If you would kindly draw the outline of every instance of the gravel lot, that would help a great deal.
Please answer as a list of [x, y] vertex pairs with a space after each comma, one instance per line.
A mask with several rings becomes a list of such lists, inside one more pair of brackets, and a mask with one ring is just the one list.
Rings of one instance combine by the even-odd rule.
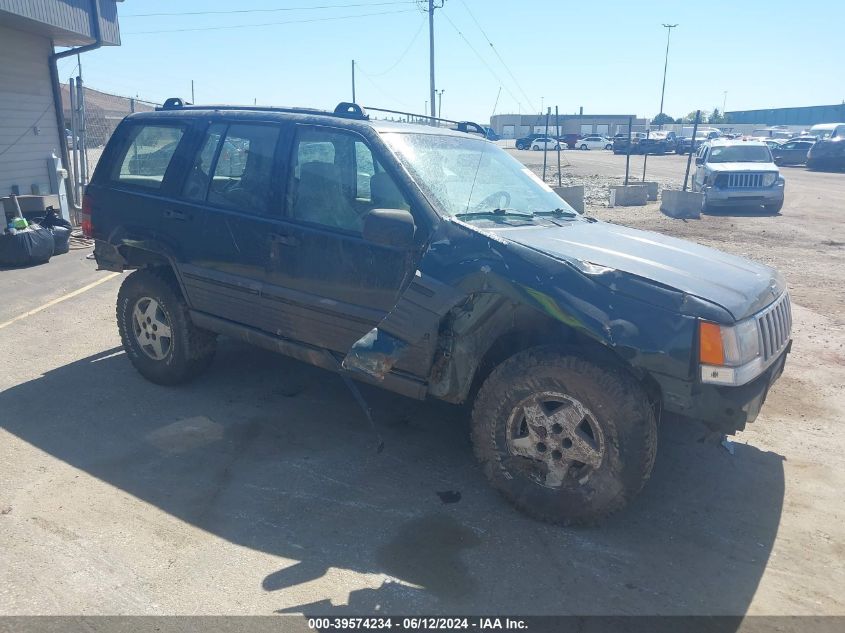
[[[170, 389], [149, 384], [134, 371], [119, 348], [113, 307], [120, 278], [94, 272], [85, 251], [74, 251], [38, 268], [0, 272], [0, 292], [12, 298], [0, 310], [0, 614], [540, 613], [575, 614], [845, 614], [845, 436], [845, 327], [842, 275], [845, 270], [845, 226], [841, 218], [845, 176], [786, 168], [787, 202], [780, 216], [712, 215], [693, 222], [662, 217], [656, 204], [629, 209], [601, 207], [598, 192], [587, 212], [603, 219], [680, 236], [773, 264], [787, 274], [795, 306], [795, 349], [759, 420], [737, 437], [732, 455], [698, 427], [669, 418], [662, 427], [656, 469], [644, 493], [628, 510], [596, 529], [562, 529], [523, 518], [488, 487], [471, 454], [465, 411], [436, 403], [415, 403], [375, 389], [363, 389], [387, 443], [378, 455], [366, 423], [338, 376], [225, 340], [209, 373], [186, 387]], [[602, 183], [621, 176], [625, 157], [599, 152], [569, 152], [566, 178]], [[684, 165], [680, 156], [649, 157], [650, 172], [661, 182], [678, 182]], [[22, 315], [99, 279], [101, 284], [27, 316]], [[513, 152], [536, 170], [541, 153]], [[443, 503], [438, 492], [460, 491], [458, 503]]]

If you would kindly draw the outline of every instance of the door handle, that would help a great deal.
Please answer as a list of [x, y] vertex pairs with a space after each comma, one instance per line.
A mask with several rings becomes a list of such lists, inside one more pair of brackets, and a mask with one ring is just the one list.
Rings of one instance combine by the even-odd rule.
[[164, 211], [164, 217], [167, 219], [171, 219], [175, 220], [184, 221], [191, 219], [190, 215], [180, 211], [169, 209]]
[[298, 246], [300, 242], [298, 238], [287, 234], [271, 233], [270, 238], [273, 243], [282, 244], [288, 246]]

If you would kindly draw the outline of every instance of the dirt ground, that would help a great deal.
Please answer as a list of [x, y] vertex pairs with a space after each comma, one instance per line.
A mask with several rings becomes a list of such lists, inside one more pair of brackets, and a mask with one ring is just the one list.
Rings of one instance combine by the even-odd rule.
[[[120, 278], [95, 272], [84, 251], [73, 251], [37, 268], [0, 272], [0, 317], [0, 614], [552, 614], [845, 614], [845, 347], [843, 304], [845, 175], [786, 169], [787, 201], [781, 216], [719, 215], [686, 222], [662, 217], [656, 205], [627, 209], [590, 206], [588, 212], [604, 219], [684, 237], [773, 264], [786, 274], [794, 300], [795, 348], [759, 419], [735, 438], [731, 454], [695, 425], [668, 418], [661, 428], [657, 461], [650, 483], [630, 507], [597, 529], [558, 528], [526, 519], [491, 490], [473, 459], [465, 410], [432, 402], [418, 403], [372, 388], [363, 388], [385, 442], [385, 452], [376, 454], [374, 438], [348, 390], [336, 375], [224, 339], [210, 371], [188, 386], [163, 389], [140, 378], [122, 352], [113, 319]], [[567, 152], [566, 176], [601, 182], [621, 175], [625, 159], [603, 152]], [[678, 181], [684, 162], [677, 156], [648, 159], [657, 180]], [[541, 170], [542, 154], [514, 152], [525, 163]]]

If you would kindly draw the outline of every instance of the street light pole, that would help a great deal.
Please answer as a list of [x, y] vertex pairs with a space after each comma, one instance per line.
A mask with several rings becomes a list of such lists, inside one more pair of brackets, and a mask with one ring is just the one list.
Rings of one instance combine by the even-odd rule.
[[[667, 42], [665, 56], [664, 71], [659, 115], [663, 113], [665, 90], [666, 80], [668, 65], [668, 59], [669, 49], [671, 30], [679, 25], [677, 24], [665, 24], [665, 22], [662, 27], [667, 28]], [[662, 117], [659, 128], [662, 129]]]
[[727, 91], [723, 91], [723, 107], [722, 114], [724, 117], [725, 113], [726, 103]]
[[437, 95], [438, 99], [438, 105], [437, 114], [438, 118], [442, 118], [442, 96], [446, 89], [442, 89], [438, 91], [435, 91]]

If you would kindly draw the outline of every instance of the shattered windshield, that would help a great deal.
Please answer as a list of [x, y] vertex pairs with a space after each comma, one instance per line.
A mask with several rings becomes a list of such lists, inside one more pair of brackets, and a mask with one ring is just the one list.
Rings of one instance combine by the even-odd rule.
[[526, 167], [497, 146], [487, 141], [470, 137], [419, 133], [384, 133], [383, 138], [414, 177], [417, 182], [443, 215], [453, 216], [513, 213], [519, 215], [552, 213], [577, 214], [551, 188]]

